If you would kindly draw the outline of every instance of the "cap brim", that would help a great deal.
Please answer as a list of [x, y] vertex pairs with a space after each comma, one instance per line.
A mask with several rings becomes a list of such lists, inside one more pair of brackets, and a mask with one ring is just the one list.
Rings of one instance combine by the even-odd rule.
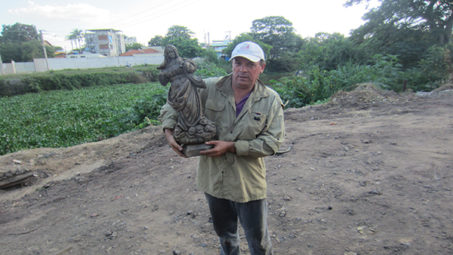
[[260, 58], [255, 56], [244, 54], [241, 54], [237, 55], [230, 59], [230, 61], [235, 58], [238, 57], [242, 57], [247, 59], [253, 62], [257, 62], [261, 60]]

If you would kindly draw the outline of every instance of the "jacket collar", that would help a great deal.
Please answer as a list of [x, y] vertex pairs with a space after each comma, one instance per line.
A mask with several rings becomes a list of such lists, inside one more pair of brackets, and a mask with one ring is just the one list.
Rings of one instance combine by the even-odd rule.
[[[216, 87], [225, 97], [233, 96], [232, 81], [232, 74], [228, 74], [230, 75], [225, 76], [216, 83]], [[266, 88], [264, 84], [259, 78], [256, 82], [252, 92], [250, 96], [250, 98], [254, 98], [254, 101], [257, 101], [262, 98], [270, 96], [269, 95], [269, 93]]]

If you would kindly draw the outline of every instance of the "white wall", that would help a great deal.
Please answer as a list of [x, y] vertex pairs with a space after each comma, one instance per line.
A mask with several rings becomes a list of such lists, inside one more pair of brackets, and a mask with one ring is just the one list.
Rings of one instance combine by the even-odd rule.
[[[49, 58], [48, 61], [49, 70], [76, 69], [98, 68], [107, 67], [132, 66], [148, 64], [153, 65], [161, 64], [164, 60], [163, 54], [142, 55], [128, 56], [108, 57], [96, 58], [98, 57], [88, 58]], [[44, 58], [36, 59], [32, 62], [21, 62], [3, 63], [3, 74], [42, 72], [43, 72], [48, 70], [46, 61]]]

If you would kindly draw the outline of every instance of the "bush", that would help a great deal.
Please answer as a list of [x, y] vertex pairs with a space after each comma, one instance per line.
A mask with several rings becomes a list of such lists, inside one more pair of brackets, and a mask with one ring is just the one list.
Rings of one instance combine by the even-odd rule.
[[37, 73], [25, 75], [21, 75], [9, 76], [5, 78], [0, 78], [0, 96], [9, 96], [42, 91], [65, 89], [70, 90], [85, 87], [105, 85], [133, 83], [155, 82], [158, 78], [158, 71], [155, 66], [148, 65], [129, 68], [117, 68], [119, 67], [97, 69], [75, 70], [51, 71], [43, 73]]
[[316, 66], [307, 71], [301, 76], [291, 76], [282, 78], [277, 81], [271, 81], [270, 84], [280, 95], [283, 101], [288, 103], [288, 107], [301, 107], [308, 104], [312, 104], [317, 102], [326, 100], [335, 93], [340, 90], [351, 90], [358, 84], [366, 82], [375, 83], [393, 89], [398, 89], [402, 83], [400, 67], [394, 56], [388, 56], [376, 55], [373, 60], [375, 62], [370, 65], [361, 65], [350, 63], [337, 67], [338, 69], [329, 71], [323, 70]]
[[197, 70], [194, 74], [202, 78], [214, 77], [223, 76], [227, 75], [227, 73], [224, 69], [219, 67], [215, 64], [210, 62], [205, 61], [201, 61], [203, 62], [197, 63]]
[[277, 81], [273, 80], [269, 81], [272, 88], [277, 92], [278, 92], [283, 102], [287, 107], [291, 107], [298, 108], [310, 103], [312, 101], [311, 94], [309, 90], [307, 85], [308, 81], [305, 77], [284, 77]]
[[415, 91], [430, 91], [438, 87], [443, 82], [447, 80], [449, 75], [449, 71], [451, 71], [451, 53], [448, 47], [432, 46], [428, 50], [422, 58], [418, 63], [416, 67], [408, 70], [405, 75], [405, 81], [407, 79], [408, 87]]

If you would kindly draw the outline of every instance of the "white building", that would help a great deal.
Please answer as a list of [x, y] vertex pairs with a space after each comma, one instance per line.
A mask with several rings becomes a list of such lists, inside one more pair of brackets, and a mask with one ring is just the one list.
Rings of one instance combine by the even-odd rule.
[[124, 37], [120, 30], [110, 29], [93, 29], [91, 30], [87, 30], [85, 34], [85, 38], [86, 46], [85, 50], [89, 52], [94, 53], [100, 54], [106, 56], [118, 56], [126, 51]]

